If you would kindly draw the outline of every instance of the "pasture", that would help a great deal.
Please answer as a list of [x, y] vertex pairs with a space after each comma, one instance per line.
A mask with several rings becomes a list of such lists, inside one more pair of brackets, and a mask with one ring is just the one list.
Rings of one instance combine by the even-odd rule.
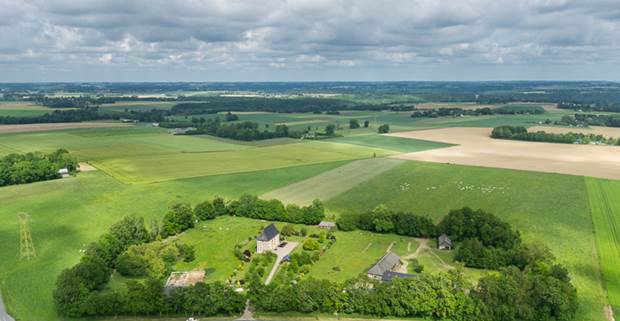
[[610, 304], [611, 304], [616, 312], [620, 311], [620, 271], [618, 268], [620, 265], [620, 200], [617, 195], [620, 195], [620, 181], [605, 180], [590, 178], [586, 178], [586, 183], [592, 214], [592, 219], [594, 224], [596, 241], [600, 257], [600, 263]]
[[[48, 320], [59, 320], [53, 309], [51, 296], [57, 275], [64, 269], [77, 263], [85, 246], [106, 231], [109, 226], [128, 214], [144, 218], [148, 226], [152, 219], [161, 220], [169, 205], [179, 202], [188, 202], [192, 204], [218, 196], [235, 199], [244, 193], [259, 194], [311, 177], [341, 165], [343, 162], [337, 162], [256, 172], [203, 177], [143, 185], [124, 185], [101, 171], [86, 172], [72, 178], [5, 187], [0, 189], [0, 236], [0, 284], [5, 301], [11, 314], [19, 320], [29, 321]], [[19, 232], [17, 214], [22, 211], [31, 214], [30, 227], [37, 257], [30, 261], [19, 261]]]
[[607, 301], [603, 287], [586, 188], [583, 177], [522, 171], [417, 162], [408, 162], [392, 169], [327, 201], [326, 206], [337, 213], [367, 211], [382, 203], [395, 210], [405, 210], [426, 215], [438, 220], [451, 209], [467, 206], [484, 209], [492, 212], [515, 226], [527, 242], [542, 242], [549, 246], [562, 264], [568, 268], [579, 293], [580, 307], [577, 320], [599, 320], [603, 318], [603, 307]]

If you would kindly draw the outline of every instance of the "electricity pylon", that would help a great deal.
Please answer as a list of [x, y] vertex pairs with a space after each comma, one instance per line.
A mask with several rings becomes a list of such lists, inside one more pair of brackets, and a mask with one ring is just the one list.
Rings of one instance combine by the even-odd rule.
[[20, 233], [20, 260], [28, 260], [32, 258], [36, 257], [36, 254], [29, 227], [28, 225], [29, 217], [30, 216], [26, 213], [21, 212], [18, 216], [19, 217]]

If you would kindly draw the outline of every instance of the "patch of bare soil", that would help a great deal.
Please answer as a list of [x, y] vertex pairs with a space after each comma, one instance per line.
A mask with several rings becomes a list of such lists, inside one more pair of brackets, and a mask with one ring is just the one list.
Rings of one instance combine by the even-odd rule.
[[601, 146], [545, 143], [495, 139], [490, 138], [491, 128], [462, 128], [456, 127], [418, 131], [394, 133], [389, 135], [394, 136], [444, 142], [459, 145], [452, 147], [398, 155], [393, 157], [401, 159], [491, 167], [588, 176], [603, 178], [620, 179], [620, 146]]
[[78, 165], [80, 171], [83, 172], [96, 171], [97, 169], [91, 165], [87, 163], [83, 162], [80, 162]]
[[604, 308], [604, 312], [606, 320], [609, 321], [615, 321], [613, 310], [611, 306], [610, 305], [606, 305]]
[[94, 122], [82, 122], [80, 123], [56, 123], [34, 124], [12, 125], [0, 125], [0, 134], [3, 133], [31, 132], [57, 130], [70, 129], [93, 128], [106, 128], [127, 127], [134, 126], [130, 124], [116, 123]]

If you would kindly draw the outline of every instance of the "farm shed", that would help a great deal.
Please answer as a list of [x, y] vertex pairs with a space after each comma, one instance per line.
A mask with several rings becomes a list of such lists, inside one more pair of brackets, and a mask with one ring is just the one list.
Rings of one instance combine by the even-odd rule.
[[369, 269], [367, 273], [368, 277], [381, 280], [386, 272], [394, 271], [398, 269], [401, 265], [401, 260], [399, 256], [392, 252], [389, 252], [382, 257], [376, 264]]
[[257, 238], [257, 253], [262, 253], [275, 250], [280, 244], [280, 233], [274, 224], [271, 224], [265, 228]]
[[335, 222], [325, 221], [321, 221], [318, 225], [319, 228], [326, 229], [330, 230], [335, 228], [336, 227], [336, 223]]
[[449, 237], [445, 234], [443, 234], [438, 237], [437, 247], [441, 250], [451, 250], [452, 248], [452, 242]]
[[69, 170], [66, 168], [62, 168], [58, 170], [58, 175], [59, 173], [62, 177], [63, 178], [69, 177]]

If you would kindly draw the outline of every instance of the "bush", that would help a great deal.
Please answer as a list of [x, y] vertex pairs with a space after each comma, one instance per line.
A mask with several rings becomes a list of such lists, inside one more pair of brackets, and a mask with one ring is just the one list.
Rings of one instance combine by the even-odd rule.
[[281, 235], [286, 236], [292, 236], [300, 234], [295, 230], [295, 227], [291, 224], [287, 224], [280, 230]]
[[194, 213], [198, 219], [205, 221], [206, 220], [213, 219], [218, 216], [217, 215], [214, 207], [212, 203], [207, 201], [200, 203], [194, 208]]
[[315, 251], [320, 249], [320, 244], [316, 241], [313, 239], [308, 239], [304, 241], [303, 245], [303, 249], [307, 251]]
[[162, 236], [165, 237], [178, 234], [190, 228], [194, 227], [194, 217], [192, 209], [189, 205], [184, 203], [179, 203], [181, 204], [176, 204], [170, 207], [167, 213], [165, 214], [162, 225]]
[[377, 131], [379, 132], [377, 133], [388, 133], [390, 130], [390, 128], [388, 124], [384, 124], [379, 126]]

